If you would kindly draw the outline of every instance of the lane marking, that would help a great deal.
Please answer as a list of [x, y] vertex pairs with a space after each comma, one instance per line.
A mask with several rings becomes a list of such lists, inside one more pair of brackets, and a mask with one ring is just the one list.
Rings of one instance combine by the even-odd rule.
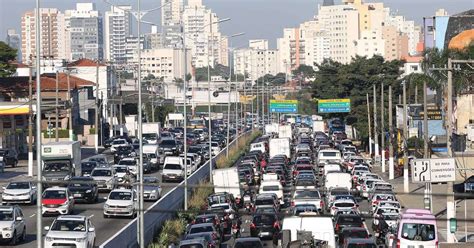
[[37, 214], [31, 214], [33, 215], [29, 216], [31, 218], [35, 216]]
[[94, 217], [94, 214], [93, 214], [88, 217], [90, 218]]

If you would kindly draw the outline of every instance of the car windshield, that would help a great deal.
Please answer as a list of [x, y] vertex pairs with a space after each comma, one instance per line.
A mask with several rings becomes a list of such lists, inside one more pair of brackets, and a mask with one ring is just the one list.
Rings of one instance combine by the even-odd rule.
[[123, 160], [119, 161], [119, 163], [117, 164], [122, 165], [128, 165], [126, 166], [131, 165], [137, 165], [137, 164], [136, 160], [132, 159], [134, 160]]
[[7, 189], [29, 189], [30, 187], [30, 186], [29, 182], [11, 182], [11, 184], [10, 182], [6, 188]]
[[181, 170], [181, 165], [177, 164], [166, 164], [164, 168], [164, 169], [173, 170]]
[[95, 167], [96, 165], [96, 163], [94, 162], [85, 162], [81, 163], [82, 170], [83, 169], [91, 169]]
[[358, 224], [362, 223], [361, 217], [357, 216], [340, 216], [338, 219], [338, 224], [343, 224], [341, 225], [350, 224]]
[[161, 143], [161, 145], [174, 146], [176, 146], [176, 144], [175, 140], [163, 140]]
[[188, 232], [191, 234], [197, 233], [212, 232], [214, 231], [212, 226], [210, 225], [206, 226], [201, 226], [195, 227], [191, 227], [191, 230]]
[[323, 157], [336, 157], [337, 155], [337, 153], [335, 152], [322, 152]]
[[262, 224], [269, 225], [274, 223], [275, 221], [275, 216], [273, 215], [257, 215], [253, 217], [253, 223], [258, 224]]
[[68, 231], [81, 232], [85, 232], [86, 230], [86, 226], [84, 221], [80, 220], [56, 220], [51, 227], [51, 229], [49, 230], [56, 231]]
[[264, 191], [278, 191], [280, 190], [278, 185], [270, 185], [268, 186], [263, 186], [262, 189]]
[[313, 205], [302, 205], [300, 206], [296, 206], [295, 211], [295, 215], [297, 216], [301, 213], [313, 212], [316, 213], [318, 212], [317, 208]]
[[114, 145], [118, 145], [127, 143], [125, 141], [125, 140], [115, 140], [111, 143]]
[[261, 242], [257, 241], [236, 241], [235, 245], [234, 243], [234, 248], [262, 248], [262, 246]]
[[144, 183], [158, 183], [158, 179], [153, 177], [144, 177], [143, 179]]
[[67, 163], [46, 163], [43, 168], [43, 171], [46, 172], [65, 172], [69, 171], [69, 164]]
[[45, 192], [44, 190], [43, 197], [45, 199], [65, 199], [66, 197], [66, 192], [63, 190], [46, 190]]
[[351, 202], [338, 202], [340, 203], [335, 203], [334, 206], [340, 208], [354, 207], [355, 204]]
[[129, 192], [113, 191], [115, 192], [111, 192], [108, 198], [108, 199], [115, 200], [131, 200], [132, 198], [132, 194]]
[[258, 199], [255, 201], [255, 205], [272, 205], [274, 204], [274, 200], [271, 198], [266, 198], [262, 199]]
[[98, 177], [103, 176], [111, 176], [112, 174], [113, 173], [109, 170], [93, 170], [91, 174], [91, 176], [100, 176]]
[[354, 230], [350, 230], [350, 229], [346, 231], [345, 230], [343, 231], [346, 238], [368, 238], [368, 234], [366, 230], [358, 230], [360, 229]]
[[320, 198], [320, 195], [318, 191], [310, 190], [298, 190], [297, 192], [296, 190], [294, 197], [295, 199], [300, 198]]
[[69, 187], [80, 187], [91, 186], [92, 180], [90, 181], [83, 181], [71, 183], [70, 182]]
[[402, 227], [401, 237], [404, 239], [416, 241], [429, 241], [434, 240], [436, 235], [435, 232], [435, 226], [431, 224], [408, 223], [404, 223]]
[[4, 211], [0, 211], [0, 221], [13, 221], [13, 213], [12, 211], [8, 211], [2, 210]]
[[127, 167], [117, 166], [116, 165], [115, 170], [117, 173], [125, 173], [127, 171]]

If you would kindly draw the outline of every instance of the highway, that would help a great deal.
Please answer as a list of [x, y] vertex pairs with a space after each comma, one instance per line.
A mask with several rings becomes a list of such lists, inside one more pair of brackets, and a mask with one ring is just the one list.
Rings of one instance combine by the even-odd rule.
[[[99, 202], [91, 204], [84, 203], [76, 204], [74, 207], [74, 214], [77, 214], [91, 217], [92, 222], [96, 229], [96, 246], [98, 246], [115, 234], [122, 228], [128, 224], [131, 220], [130, 218], [125, 218], [121, 217], [104, 219], [103, 214], [103, 205], [105, 201], [104, 197], [108, 196], [108, 192], [101, 192], [99, 198]], [[26, 241], [14, 247], [28, 248], [36, 246], [36, 205], [22, 205], [19, 206], [22, 208], [27, 225], [27, 237]], [[6, 167], [5, 171], [6, 173], [1, 175], [0, 180], [0, 185], [5, 186], [9, 181], [28, 180], [32, 180], [32, 178], [27, 176], [27, 165], [26, 161], [20, 161], [19, 166], [15, 168]], [[43, 226], [47, 226], [51, 225], [55, 217], [51, 217], [43, 217]], [[93, 149], [83, 149], [82, 154], [83, 159], [93, 155]], [[175, 186], [168, 184], [162, 190], [162, 195], [164, 195]], [[161, 180], [161, 171], [144, 175], [147, 176], [156, 176]], [[145, 210], [154, 203], [155, 202], [145, 202]], [[47, 233], [44, 230], [43, 235]]]

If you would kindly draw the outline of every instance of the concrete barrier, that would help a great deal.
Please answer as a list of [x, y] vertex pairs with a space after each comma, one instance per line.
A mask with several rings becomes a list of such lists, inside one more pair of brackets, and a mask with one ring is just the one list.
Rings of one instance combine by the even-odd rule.
[[[166, 220], [170, 219], [176, 216], [176, 213], [171, 210], [179, 210], [183, 209], [184, 203], [184, 182], [182, 182], [171, 190], [146, 210], [144, 214], [145, 224], [144, 222], [145, 230], [144, 235], [145, 243], [145, 247], [153, 241], [154, 236]], [[99, 246], [101, 248], [115, 248], [120, 247], [133, 248], [138, 247], [137, 234], [137, 218], [135, 218], [109, 239]], [[209, 178], [210, 173], [209, 166], [209, 161], [208, 161], [203, 165], [190, 176], [188, 178], [188, 185], [193, 185], [198, 184], [201, 180]], [[216, 160], [221, 156], [225, 156], [226, 148], [222, 149], [218, 155], [214, 156], [213, 160], [214, 166]], [[242, 137], [251, 134], [251, 130], [239, 136]], [[235, 140], [228, 145], [231, 146], [235, 143]]]

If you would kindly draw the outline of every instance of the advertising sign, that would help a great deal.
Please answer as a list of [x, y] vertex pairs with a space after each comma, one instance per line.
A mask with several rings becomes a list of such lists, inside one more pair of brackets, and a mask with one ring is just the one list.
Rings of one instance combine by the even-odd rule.
[[298, 111], [298, 100], [270, 100], [270, 112], [273, 113], [297, 113]]
[[345, 113], [350, 112], [351, 108], [351, 106], [350, 99], [328, 99], [324, 100], [319, 100], [318, 103], [318, 112], [321, 113]]

